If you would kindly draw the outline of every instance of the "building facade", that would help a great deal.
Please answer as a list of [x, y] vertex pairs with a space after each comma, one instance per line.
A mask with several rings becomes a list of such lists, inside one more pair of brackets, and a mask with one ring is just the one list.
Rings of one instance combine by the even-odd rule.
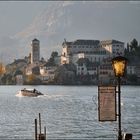
[[108, 54], [110, 54], [110, 57], [115, 57], [120, 55], [123, 56], [124, 54], [124, 48], [125, 50], [124, 46], [124, 42], [122, 42], [115, 40], [105, 40], [100, 42], [101, 47], [105, 49], [107, 52], [108, 50]]
[[62, 45], [63, 49], [62, 48], [61, 60], [61, 64], [67, 64], [72, 62], [73, 64], [73, 60], [76, 60], [72, 58], [74, 57], [72, 56], [76, 57], [79, 57], [79, 54], [94, 54], [101, 53], [103, 50], [100, 46], [99, 40], [77, 40], [73, 42], [66, 42], [66, 40], [65, 40]]
[[42, 81], [44, 82], [47, 81], [45, 82], [49, 81], [52, 81], [53, 80], [55, 75], [55, 71], [57, 67], [55, 66], [51, 66], [43, 65], [45, 66], [40, 66], [40, 76]]
[[16, 75], [15, 79], [16, 77], [16, 85], [23, 85], [24, 81], [23, 83], [23, 75]]
[[80, 58], [87, 58], [92, 62], [101, 62], [102, 60], [107, 58], [110, 57], [112, 58], [113, 57], [121, 55], [123, 56], [124, 54], [124, 43], [116, 40], [107, 40], [103, 41], [95, 40], [77, 40], [72, 42], [68, 42], [65, 40], [62, 45], [63, 49], [62, 47], [61, 61], [61, 65], [62, 64], [76, 63], [76, 61]]

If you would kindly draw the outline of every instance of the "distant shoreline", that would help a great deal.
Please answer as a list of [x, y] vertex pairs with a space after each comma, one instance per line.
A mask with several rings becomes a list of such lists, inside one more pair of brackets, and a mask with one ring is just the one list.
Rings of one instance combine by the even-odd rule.
[[[1, 86], [99, 86], [100, 84], [25, 84], [21, 85], [12, 84], [9, 84], [5, 85], [0, 85]], [[140, 86], [140, 84], [122, 84], [122, 86]], [[113, 84], [102, 84], [100, 85], [115, 85]], [[116, 86], [117, 86], [117, 85], [116, 84]]]

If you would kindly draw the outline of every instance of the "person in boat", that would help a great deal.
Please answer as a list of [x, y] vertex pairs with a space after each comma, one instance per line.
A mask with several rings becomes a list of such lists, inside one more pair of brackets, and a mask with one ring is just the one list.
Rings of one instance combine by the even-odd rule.
[[33, 92], [36, 93], [36, 89], [34, 88]]

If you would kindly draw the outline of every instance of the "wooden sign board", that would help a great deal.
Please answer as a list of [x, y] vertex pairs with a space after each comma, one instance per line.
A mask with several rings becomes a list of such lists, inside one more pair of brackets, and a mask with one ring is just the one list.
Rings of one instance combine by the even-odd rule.
[[98, 86], [98, 109], [99, 117], [99, 121], [116, 121], [116, 86]]

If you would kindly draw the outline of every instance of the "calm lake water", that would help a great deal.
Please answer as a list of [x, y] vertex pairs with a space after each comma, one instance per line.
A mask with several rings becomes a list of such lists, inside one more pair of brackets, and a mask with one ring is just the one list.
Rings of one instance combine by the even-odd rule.
[[[118, 127], [117, 122], [102, 122], [102, 123], [98, 121], [98, 86], [0, 86], [0, 139], [18, 139], [34, 139], [34, 119], [38, 118], [38, 114], [41, 113], [42, 123], [42, 130], [45, 125], [47, 129], [47, 139], [78, 139], [109, 140], [116, 140], [118, 134], [117, 129]], [[140, 140], [140, 86], [122, 86], [121, 90], [122, 92], [122, 131], [133, 134], [133, 139]], [[17, 97], [16, 95], [18, 91], [24, 87], [29, 88], [35, 88], [45, 94], [43, 96], [35, 97]]]

